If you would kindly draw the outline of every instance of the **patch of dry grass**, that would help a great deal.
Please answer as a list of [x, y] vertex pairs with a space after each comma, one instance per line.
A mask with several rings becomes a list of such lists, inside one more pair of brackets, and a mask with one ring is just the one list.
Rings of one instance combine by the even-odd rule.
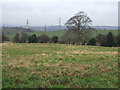
[[[53, 87], [56, 85], [60, 85], [63, 87], [91, 87], [97, 87], [97, 88], [101, 87], [105, 88], [112, 87], [118, 87], [117, 80], [118, 79], [117, 74], [118, 67], [117, 59], [118, 61], [117, 53], [118, 55], [117, 48], [111, 48], [86, 46], [71, 45], [57, 44], [22, 44], [4, 43], [3, 46], [3, 52], [2, 56], [3, 60], [2, 64], [3, 70], [3, 86], [4, 88], [19, 87], [26, 87], [30, 88], [39, 87]], [[107, 81], [108, 82], [110, 83], [108, 85]], [[112, 78], [113, 80], [110, 79]]]

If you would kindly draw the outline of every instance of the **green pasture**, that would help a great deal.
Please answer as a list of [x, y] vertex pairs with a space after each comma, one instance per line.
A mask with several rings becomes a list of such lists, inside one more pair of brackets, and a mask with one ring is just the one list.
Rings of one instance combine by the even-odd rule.
[[90, 46], [71, 45], [65, 44], [52, 44], [30, 43], [3, 43], [2, 46], [2, 78], [3, 88], [118, 88], [118, 48], [116, 47], [110, 47]]
[[[42, 31], [40, 32], [27, 32], [28, 36], [29, 35], [37, 34], [35, 35], [39, 36], [43, 34], [45, 34], [49, 36], [50, 37], [56, 36], [61, 37], [63, 36], [66, 31], [45, 31], [47, 32]], [[114, 35], [118, 35], [118, 30], [94, 30], [96, 31], [92, 31], [92, 33], [91, 37], [94, 37], [98, 35], [99, 34], [105, 34], [103, 35], [110, 33], [108, 32], [112, 32]], [[12, 40], [16, 33], [9, 33], [11, 34], [6, 34], [7, 37], [11, 39], [9, 40]]]

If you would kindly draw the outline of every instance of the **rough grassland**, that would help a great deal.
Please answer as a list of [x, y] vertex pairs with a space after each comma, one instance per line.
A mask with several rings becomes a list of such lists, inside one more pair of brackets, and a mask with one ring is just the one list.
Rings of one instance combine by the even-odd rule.
[[116, 47], [109, 47], [89, 46], [70, 45], [60, 44], [25, 44], [21, 44], [5, 43], [1, 46], [3, 46], [2, 62], [3, 70], [3, 88], [89, 88], [117, 88], [118, 86], [118, 48]]

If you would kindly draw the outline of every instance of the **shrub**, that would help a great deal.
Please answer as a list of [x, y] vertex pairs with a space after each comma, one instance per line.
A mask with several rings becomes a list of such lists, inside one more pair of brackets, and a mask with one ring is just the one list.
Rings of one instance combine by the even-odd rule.
[[51, 38], [51, 42], [56, 43], [58, 42], [58, 36], [54, 36]]
[[12, 41], [16, 43], [19, 43], [19, 33], [17, 33], [14, 37]]
[[29, 42], [30, 43], [37, 43], [38, 41], [37, 37], [34, 33], [31, 37], [30, 35], [28, 40]]
[[26, 33], [22, 32], [21, 32], [19, 36], [19, 43], [26, 43], [28, 40], [28, 35]]
[[5, 33], [2, 33], [2, 38], [1, 36], [2, 40], [0, 40], [0, 42], [4, 43], [4, 41], [9, 41], [9, 38], [8, 37], [3, 34]]
[[99, 46], [106, 46], [106, 35], [98, 34], [96, 37], [97, 42], [101, 45]]
[[88, 42], [88, 45], [96, 45], [96, 41], [97, 42], [95, 38], [91, 38]]
[[114, 39], [115, 46], [116, 46], [120, 47], [120, 35], [117, 35]]
[[50, 41], [50, 37], [49, 37], [45, 34], [42, 35], [38, 37], [38, 42], [41, 43], [46, 43]]
[[114, 41], [114, 37], [112, 33], [110, 32], [109, 32], [106, 37], [106, 46], [111, 47], [115, 45]]
[[63, 36], [61, 37], [59, 42], [62, 44], [72, 44], [79, 43], [75, 32], [73, 31], [75, 30], [67, 30]]
[[27, 34], [23, 32], [18, 32], [20, 33], [17, 33], [14, 37], [12, 41], [16, 43], [26, 43], [28, 40], [28, 35]]

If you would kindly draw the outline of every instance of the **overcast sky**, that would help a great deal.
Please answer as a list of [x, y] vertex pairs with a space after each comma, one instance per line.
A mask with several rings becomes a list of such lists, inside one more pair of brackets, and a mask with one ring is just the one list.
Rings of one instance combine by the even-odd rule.
[[[28, 19], [31, 26], [42, 26], [46, 24], [47, 25], [58, 25], [59, 19], [60, 16], [61, 18], [61, 24], [64, 25], [64, 24], [69, 18], [73, 16], [80, 11], [84, 11], [92, 20], [93, 22], [93, 26], [96, 25], [117, 26], [118, 22], [118, 1], [120, 0], [2, 0], [2, 21], [3, 25], [26, 25], [26, 20]], [[0, 22], [1, 24], [1, 19]]]

